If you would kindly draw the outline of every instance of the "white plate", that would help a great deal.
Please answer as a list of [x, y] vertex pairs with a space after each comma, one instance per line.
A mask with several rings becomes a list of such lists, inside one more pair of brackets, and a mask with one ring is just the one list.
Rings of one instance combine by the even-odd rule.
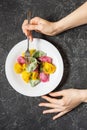
[[47, 94], [55, 89], [59, 84], [62, 78], [64, 69], [63, 62], [62, 58], [59, 52], [56, 48], [55, 46], [54, 46], [49, 42], [45, 40], [41, 39], [34, 38], [32, 43], [30, 43], [30, 49], [35, 48], [33, 49], [41, 50], [47, 53], [47, 57], [48, 56], [52, 57], [53, 61], [53, 62], [56, 66], [56, 68], [57, 68], [55, 73], [50, 75], [50, 79], [49, 82], [43, 83], [42, 82], [37, 85], [38, 86], [32, 87], [31, 88], [30, 84], [25, 83], [20, 76], [21, 75], [16, 74], [13, 69], [14, 63], [15, 63], [18, 56], [19, 56], [26, 50], [27, 46], [27, 40], [24, 40], [15, 45], [11, 50], [8, 55], [6, 61], [5, 68], [6, 76], [11, 86], [18, 92], [24, 95], [34, 97], [43, 95]]

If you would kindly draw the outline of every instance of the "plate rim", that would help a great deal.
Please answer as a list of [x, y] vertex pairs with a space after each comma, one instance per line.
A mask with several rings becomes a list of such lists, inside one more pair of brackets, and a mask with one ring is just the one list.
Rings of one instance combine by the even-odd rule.
[[[35, 94], [37, 95], [29, 95], [22, 93], [22, 90], [21, 93], [18, 89], [17, 91], [16, 88], [12, 86], [14, 85], [9, 81], [7, 73], [7, 67], [6, 69], [7, 63], [7, 61], [10, 54], [13, 50], [18, 44], [21, 44], [21, 42], [24, 42], [28, 39], [25, 39], [21, 41], [14, 45], [8, 53], [5, 63], [5, 71], [6, 77], [8, 81], [8, 82], [15, 91], [16, 89], [16, 93], [17, 92], [23, 95], [31, 97], [36, 97], [41, 96], [47, 94], [48, 94], [48, 92], [46, 94], [46, 92], [43, 94], [39, 95]], [[60, 82], [56, 85], [54, 85], [56, 86], [52, 89], [51, 90], [49, 93], [51, 92], [52, 91], [57, 87], [58, 87], [58, 86], [60, 83], [63, 77], [64, 71], [64, 66], [63, 59], [60, 52], [59, 51], [52, 43], [46, 40], [39, 38], [33, 38], [33, 40], [38, 40], [38, 39], [49, 43], [50, 45], [51, 43], [51, 47], [52, 46], [56, 49], [60, 56], [62, 63], [62, 75], [60, 79]]]

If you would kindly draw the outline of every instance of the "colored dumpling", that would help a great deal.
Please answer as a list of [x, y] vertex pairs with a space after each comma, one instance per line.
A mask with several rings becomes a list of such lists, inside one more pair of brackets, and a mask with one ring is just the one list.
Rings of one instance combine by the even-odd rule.
[[14, 65], [14, 70], [16, 74], [20, 74], [22, 78], [25, 83], [31, 83], [29, 84], [33, 87], [40, 83], [41, 82], [49, 82], [50, 78], [50, 74], [52, 74], [56, 71], [56, 67], [52, 62], [53, 59], [51, 57], [47, 56], [48, 55], [44, 52], [39, 50], [31, 49], [30, 52], [31, 58], [30, 56], [30, 61], [29, 65], [26, 65], [24, 52], [21, 56], [17, 57], [17, 60], [15, 64]]

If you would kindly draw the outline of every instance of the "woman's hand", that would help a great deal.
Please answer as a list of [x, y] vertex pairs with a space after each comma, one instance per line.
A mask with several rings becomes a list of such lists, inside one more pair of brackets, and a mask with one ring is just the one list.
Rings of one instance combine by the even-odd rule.
[[[70, 111], [76, 107], [81, 103], [83, 102], [83, 94], [81, 90], [75, 89], [65, 89], [67, 90], [63, 90], [58, 92], [54, 92], [49, 94], [51, 97], [47, 96], [43, 96], [41, 97], [47, 101], [49, 102], [40, 103], [39, 106], [42, 106], [50, 108], [51, 109], [45, 110], [43, 112], [43, 114], [50, 113], [56, 113], [58, 114], [54, 116], [53, 119], [53, 120], [62, 116]], [[61, 96], [63, 97], [60, 99], [57, 98], [60, 97]], [[55, 96], [56, 98], [54, 98]]]
[[30, 21], [30, 24], [28, 24], [28, 20], [24, 20], [23, 24], [22, 25], [22, 29], [26, 36], [28, 36], [32, 41], [32, 36], [31, 31], [34, 30], [38, 32], [42, 33], [46, 35], [50, 35], [51, 36], [56, 34], [55, 29], [56, 25], [55, 27], [55, 22], [50, 22], [39, 17], [34, 17], [36, 18], [32, 18]]
[[86, 12], [87, 8], [87, 2], [86, 2], [74, 11], [68, 15], [61, 19], [56, 22], [50, 22], [39, 17], [32, 18], [30, 22], [30, 24], [28, 24], [28, 20], [25, 20], [22, 25], [22, 29], [26, 36], [27, 36], [31, 39], [29, 40], [32, 40], [32, 36], [31, 31], [34, 30], [44, 34], [47, 35], [54, 36], [52, 35], [58, 34], [69, 29], [85, 24], [87, 24], [87, 10]]

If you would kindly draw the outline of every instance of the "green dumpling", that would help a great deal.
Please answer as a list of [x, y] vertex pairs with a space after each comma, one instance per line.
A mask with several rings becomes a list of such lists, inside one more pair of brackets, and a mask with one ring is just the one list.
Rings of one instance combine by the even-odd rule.
[[27, 66], [26, 71], [30, 72], [34, 71], [37, 67], [38, 66], [37, 59], [36, 59], [32, 57], [30, 59], [30, 64]]
[[40, 84], [40, 80], [38, 79], [36, 80], [30, 80], [30, 85], [33, 87], [37, 85], [39, 82]]
[[32, 56], [36, 58], [38, 58], [42, 56], [46, 56], [47, 54], [45, 52], [41, 51], [37, 50], [39, 51], [35, 51]]

